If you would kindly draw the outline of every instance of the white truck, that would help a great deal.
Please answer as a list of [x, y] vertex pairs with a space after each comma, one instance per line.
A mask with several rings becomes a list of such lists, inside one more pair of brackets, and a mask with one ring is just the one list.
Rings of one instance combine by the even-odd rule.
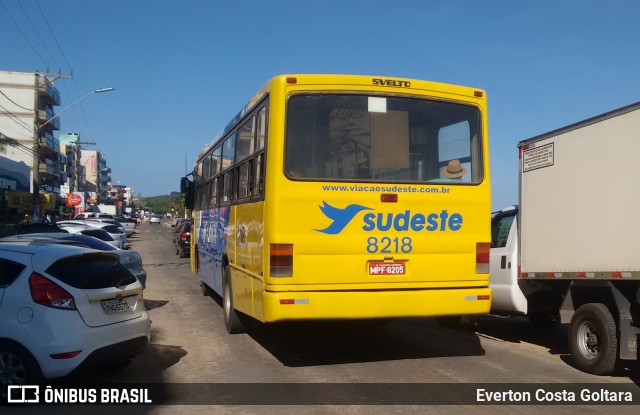
[[100, 213], [107, 213], [115, 216], [120, 214], [119, 211], [118, 206], [114, 205], [98, 204], [97, 207]]
[[640, 181], [640, 102], [632, 105], [520, 142], [519, 204], [494, 213], [492, 221], [492, 242], [490, 256], [490, 273], [492, 293], [492, 313], [505, 315], [526, 314], [531, 320], [540, 322], [557, 320], [564, 324], [569, 323], [569, 347], [575, 366], [586, 372], [600, 375], [611, 374], [620, 360], [638, 360], [637, 344], [640, 331]]

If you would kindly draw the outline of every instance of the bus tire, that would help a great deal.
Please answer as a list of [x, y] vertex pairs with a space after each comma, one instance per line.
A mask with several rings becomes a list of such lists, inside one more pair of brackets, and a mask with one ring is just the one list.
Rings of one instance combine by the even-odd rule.
[[583, 304], [577, 309], [571, 320], [569, 330], [569, 347], [575, 366], [585, 372], [597, 375], [609, 375], [613, 373], [617, 362], [618, 344], [616, 324], [609, 310], [604, 304], [598, 303]]
[[237, 334], [246, 332], [246, 329], [238, 312], [235, 310], [233, 302], [233, 293], [231, 283], [231, 278], [229, 266], [225, 264], [224, 268], [223, 281], [223, 293], [222, 300], [224, 320], [225, 326], [229, 334]]

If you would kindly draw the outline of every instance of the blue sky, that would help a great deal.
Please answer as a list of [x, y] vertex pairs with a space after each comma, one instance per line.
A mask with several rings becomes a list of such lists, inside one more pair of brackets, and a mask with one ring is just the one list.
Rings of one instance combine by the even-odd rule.
[[281, 73], [348, 73], [414, 78], [483, 88], [488, 92], [493, 204], [495, 210], [517, 201], [517, 142], [640, 100], [640, 2], [633, 0], [522, 1], [492, 0], [365, 0], [177, 1], [161, 0], [0, 0], [0, 70], [74, 73], [73, 80], [60, 79], [56, 84], [63, 98], [59, 111], [87, 92], [101, 87], [114, 87], [116, 91], [90, 96], [61, 116], [61, 132], [79, 132], [83, 141], [94, 141], [107, 158], [114, 180], [133, 187], [135, 192], [149, 197], [179, 190], [179, 177], [192, 168], [196, 156], [269, 78]]

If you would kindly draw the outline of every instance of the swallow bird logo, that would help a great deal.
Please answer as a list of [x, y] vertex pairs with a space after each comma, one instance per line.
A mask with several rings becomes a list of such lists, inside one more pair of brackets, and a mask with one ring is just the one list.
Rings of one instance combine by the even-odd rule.
[[330, 205], [324, 200], [320, 209], [324, 215], [333, 221], [329, 226], [323, 229], [315, 229], [316, 231], [328, 234], [339, 234], [351, 221], [358, 213], [364, 210], [374, 210], [371, 208], [356, 204], [349, 205], [342, 209]]

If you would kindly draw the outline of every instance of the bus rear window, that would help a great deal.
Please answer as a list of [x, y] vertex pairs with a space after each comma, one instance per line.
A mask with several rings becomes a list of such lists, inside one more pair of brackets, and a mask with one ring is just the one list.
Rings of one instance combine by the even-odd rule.
[[410, 182], [454, 181], [465, 183], [479, 183], [482, 179], [482, 148], [480, 114], [477, 108], [453, 103], [412, 98], [338, 94], [314, 94], [310, 95], [295, 95], [289, 98], [287, 106], [285, 173], [290, 179], [302, 179], [336, 181], [375, 181]]

